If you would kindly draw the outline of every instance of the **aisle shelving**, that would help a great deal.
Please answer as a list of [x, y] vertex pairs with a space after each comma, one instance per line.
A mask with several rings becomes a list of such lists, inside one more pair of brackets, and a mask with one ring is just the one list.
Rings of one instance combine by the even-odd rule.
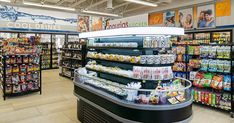
[[[212, 107], [230, 111], [233, 112], [234, 105], [234, 101], [232, 97], [233, 93], [231, 90], [234, 86], [233, 73], [233, 58], [232, 54], [233, 54], [232, 34], [232, 30], [215, 30], [213, 31], [189, 32], [183, 37], [178, 38], [179, 42], [174, 42], [173, 46], [176, 48], [182, 46], [186, 48], [185, 54], [189, 54], [189, 52], [196, 52], [195, 50], [199, 51], [199, 53], [195, 55], [189, 55], [185, 56], [185, 62], [187, 62], [186, 66], [186, 71], [184, 71], [185, 76], [183, 77], [193, 81], [194, 91], [192, 91], [199, 94], [198, 98], [194, 99], [195, 104], [196, 103], [207, 105]], [[218, 101], [222, 98], [226, 98], [224, 100], [225, 103], [221, 105], [215, 105], [210, 102], [198, 101], [201, 97], [201, 93], [206, 93], [217, 94], [221, 95]], [[221, 84], [219, 89], [214, 89], [218, 86], [210, 85], [214, 83]], [[224, 108], [221, 106], [226, 104], [228, 104], [226, 108]], [[195, 60], [190, 63], [191, 59], [195, 59]], [[198, 49], [193, 49], [192, 47], [196, 47]], [[204, 84], [198, 84], [202, 82]], [[212, 99], [214, 97], [208, 97]], [[206, 84], [207, 82], [211, 84]], [[188, 39], [189, 36], [189, 41]]]

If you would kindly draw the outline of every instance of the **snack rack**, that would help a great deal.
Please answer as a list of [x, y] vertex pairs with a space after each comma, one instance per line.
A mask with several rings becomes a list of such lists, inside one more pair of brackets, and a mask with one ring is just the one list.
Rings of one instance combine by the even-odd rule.
[[[38, 37], [31, 36], [30, 38], [16, 38], [4, 40], [3, 49], [3, 53], [1, 61], [2, 67], [2, 74], [1, 72], [2, 78], [1, 85], [3, 93], [3, 96], [4, 100], [8, 97], [19, 96], [35, 92], [40, 92], [41, 95], [41, 62], [40, 49], [37, 45], [40, 41]], [[26, 49], [21, 49], [23, 47]]]
[[[218, 58], [217, 50], [216, 52], [216, 56], [214, 57], [205, 57], [203, 56], [203, 52], [199, 54], [195, 57], [186, 57], [187, 64], [186, 68], [189, 68], [189, 61], [192, 59], [200, 60], [200, 65], [201, 66], [196, 69], [192, 70], [187, 69], [186, 74], [187, 72], [187, 79], [191, 80], [192, 81], [197, 81], [195, 77], [196, 74], [201, 72], [205, 74], [209, 74], [209, 73], [214, 75], [222, 75], [224, 79], [226, 77], [230, 78], [229, 79], [230, 85], [228, 90], [222, 89], [214, 89], [214, 87], [198, 87], [195, 83], [195, 86], [193, 82], [194, 88], [194, 103], [200, 104], [230, 112], [231, 112], [233, 118], [233, 116], [232, 112], [234, 111], [233, 89], [233, 54], [233, 45], [232, 30], [226, 29], [228, 30], [222, 30], [202, 31], [190, 31], [186, 33], [194, 35], [191, 37], [193, 37], [191, 41], [187, 40], [185, 41], [188, 43], [185, 43], [181, 40], [179, 38], [177, 39], [181, 41], [178, 43], [173, 45], [184, 45], [186, 48], [186, 53], [190, 52], [189, 46], [190, 47], [194, 46], [201, 48], [206, 47], [208, 46], [212, 51], [212, 47], [226, 47], [224, 46], [230, 47], [229, 53], [230, 57], [228, 58]], [[223, 61], [229, 61], [229, 65], [230, 71], [226, 72], [222, 72], [212, 71], [202, 70], [203, 66], [202, 61], [206, 61], [204, 60]], [[216, 98], [216, 103], [212, 102], [200, 98], [203, 98], [204, 93], [210, 96], [210, 95], [215, 96], [221, 98], [221, 99], [222, 100], [218, 102]], [[226, 33], [229, 33], [228, 39], [225, 38], [225, 32]], [[226, 83], [223, 78], [223, 88], [226, 87], [225, 84]], [[224, 41], [229, 41], [229, 43], [223, 43], [221, 42], [226, 42]], [[221, 35], [221, 36], [217, 38], [217, 34]], [[195, 35], [201, 35], [200, 38]], [[222, 37], [221, 33], [224, 33], [223, 35], [224, 37]], [[214, 100], [214, 97], [210, 98]], [[200, 97], [199, 99], [199, 95], [201, 95]], [[213, 77], [212, 80], [213, 82]]]
[[[171, 46], [167, 36], [160, 35], [160, 32], [154, 31], [158, 29], [162, 30], [157, 27], [144, 27], [142, 28], [128, 28], [131, 30], [138, 31], [137, 35], [131, 34], [123, 34], [123, 36], [116, 34], [121, 29], [105, 30], [104, 29], [103, 34], [109, 34], [114, 36], [109, 36], [97, 37], [103, 33], [101, 32], [88, 32], [86, 38], [94, 33], [99, 33], [93, 37], [88, 41], [87, 48], [87, 62], [86, 67], [75, 70], [74, 85], [75, 83], [74, 93], [79, 99], [77, 102], [78, 117], [81, 122], [100, 121], [120, 123], [121, 122], [180, 122], [178, 121], [188, 122], [192, 113], [192, 99], [189, 88], [191, 87], [191, 83], [185, 79], [180, 81], [185, 88], [181, 88], [181, 91], [186, 90], [187, 96], [179, 99], [167, 97], [166, 95], [164, 99], [169, 99], [160, 102], [158, 97], [155, 98], [153, 93], [159, 89], [161, 85], [173, 84], [175, 82], [173, 76], [171, 68], [174, 61], [169, 59], [171, 58]], [[155, 36], [139, 36], [145, 29], [153, 31]], [[147, 73], [152, 70], [157, 71], [157, 76], [153, 76], [151, 72]], [[172, 114], [177, 114], [177, 117], [173, 117]], [[123, 30], [123, 32], [129, 30], [127, 28]], [[153, 96], [148, 98], [151, 93]], [[168, 93], [166, 89], [164, 93]], [[133, 92], [133, 95], [128, 94]], [[166, 27], [165, 27], [165, 29], [171, 29]], [[141, 68], [142, 71], [138, 72]], [[177, 35], [183, 35], [182, 33]], [[82, 38], [82, 33], [80, 35]]]
[[77, 41], [73, 41], [71, 42], [67, 42], [63, 45], [64, 47], [59, 50], [63, 51], [61, 53], [60, 70], [60, 75], [72, 79], [74, 78], [74, 70], [80, 67], [83, 67], [85, 64], [86, 50], [86, 46], [85, 42]]

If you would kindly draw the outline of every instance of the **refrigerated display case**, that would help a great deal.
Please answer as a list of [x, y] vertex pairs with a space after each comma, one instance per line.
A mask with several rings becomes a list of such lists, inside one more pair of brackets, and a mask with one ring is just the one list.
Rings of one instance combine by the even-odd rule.
[[65, 35], [53, 34], [52, 37], [52, 68], [58, 68], [59, 64], [59, 62], [61, 59], [61, 49], [65, 42], [66, 37]]
[[77, 104], [77, 117], [82, 122], [98, 121], [102, 122], [121, 123], [163, 123], [180, 122], [187, 123], [191, 120], [192, 114], [192, 104], [193, 98], [191, 92], [191, 88], [192, 84], [189, 80], [181, 78], [173, 77], [172, 66], [175, 60], [175, 56], [172, 51], [171, 44], [169, 37], [174, 36], [184, 35], [184, 29], [180, 28], [162, 27], [137, 27], [135, 28], [129, 28], [108, 30], [92, 32], [82, 33], [79, 36], [88, 40], [87, 45], [87, 50], [88, 52], [86, 57], [87, 65], [83, 68], [75, 69], [74, 86], [74, 94], [78, 97]]

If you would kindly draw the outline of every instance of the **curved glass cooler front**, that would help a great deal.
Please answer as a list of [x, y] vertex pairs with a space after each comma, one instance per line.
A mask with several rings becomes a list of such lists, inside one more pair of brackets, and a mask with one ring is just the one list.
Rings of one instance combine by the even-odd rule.
[[[80, 70], [75, 70], [75, 76], [74, 83], [79, 86], [84, 87], [91, 90], [95, 93], [98, 93], [103, 96], [106, 96], [106, 98], [112, 101], [118, 102], [130, 107], [138, 108], [142, 106], [145, 109], [159, 108], [162, 110], [163, 108], [167, 109], [171, 108], [171, 105], [175, 105], [178, 108], [179, 105], [188, 104], [190, 103], [192, 99], [191, 92], [191, 86], [192, 86], [191, 82], [185, 79], [181, 78], [176, 78], [169, 83], [174, 83], [168, 86], [168, 85], [163, 86], [165, 84], [161, 83], [162, 86], [157, 87], [159, 88], [151, 89], [136, 89], [125, 86], [127, 85], [119, 84], [119, 83], [96, 77], [93, 73], [89, 74], [84, 74], [80, 72], [78, 71]], [[131, 83], [132, 85], [135, 84], [135, 86], [139, 86], [141, 84], [139, 83]]]

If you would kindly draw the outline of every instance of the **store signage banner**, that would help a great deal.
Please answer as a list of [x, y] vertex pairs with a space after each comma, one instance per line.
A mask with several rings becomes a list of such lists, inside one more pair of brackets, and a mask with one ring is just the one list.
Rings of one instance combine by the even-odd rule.
[[97, 17], [93, 16], [92, 15], [91, 20], [90, 24], [91, 22], [91, 28], [90, 26], [91, 30], [92, 31], [96, 31], [103, 30], [103, 17]]
[[181, 27], [185, 29], [192, 29], [193, 27], [193, 21], [194, 23], [193, 18], [193, 8], [189, 8], [187, 9], [183, 9], [178, 11], [178, 16], [177, 14], [178, 18], [178, 27]]
[[80, 32], [89, 32], [90, 30], [89, 26], [90, 24], [90, 16], [78, 16], [78, 26], [77, 31]]
[[211, 28], [215, 27], [215, 15], [214, 4], [209, 4], [211, 5], [199, 6], [197, 8], [197, 16], [198, 14], [197, 21], [197, 28]]
[[163, 24], [163, 13], [161, 12], [159, 13], [150, 13], [148, 16], [148, 22], [149, 26], [158, 25]]
[[231, 16], [231, 0], [217, 0], [216, 5], [216, 17], [229, 16]]
[[169, 27], [175, 27], [176, 26], [175, 15], [175, 11], [169, 11], [165, 12], [163, 16], [164, 16], [164, 26]]
[[77, 25], [77, 15], [75, 14], [67, 13], [63, 12], [51, 11], [39, 9], [25, 8], [21, 7], [17, 7], [2, 5], [0, 5], [0, 19], [1, 23], [0, 24], [0, 28], [16, 28], [31, 29], [50, 30], [72, 31], [76, 31]]
[[107, 29], [121, 28], [132, 27], [143, 27], [148, 26], [148, 14], [142, 14], [144, 15], [140, 15], [129, 17], [124, 18], [120, 19], [111, 20], [107, 22], [106, 30]]

